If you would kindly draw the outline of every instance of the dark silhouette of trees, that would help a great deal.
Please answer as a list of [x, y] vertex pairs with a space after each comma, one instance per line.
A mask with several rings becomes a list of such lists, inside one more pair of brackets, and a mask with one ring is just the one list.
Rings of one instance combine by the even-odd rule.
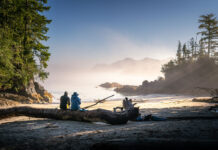
[[[170, 61], [162, 67], [162, 71], [165, 75], [165, 77], [166, 77], [173, 72], [171, 71], [177, 71], [181, 69], [181, 67], [185, 67], [191, 63], [193, 64], [198, 63], [199, 63], [199, 60], [203, 60], [205, 61], [204, 57], [208, 57], [207, 61], [213, 61], [215, 64], [217, 59], [218, 54], [216, 51], [218, 44], [217, 40], [218, 38], [218, 22], [213, 14], [207, 14], [209, 15], [204, 15], [200, 16], [199, 22], [201, 23], [199, 26], [200, 29], [205, 29], [204, 31], [200, 32], [199, 32], [202, 36], [198, 43], [193, 39], [195, 38], [191, 38], [189, 42], [189, 46], [188, 48], [185, 42], [182, 47], [181, 45], [182, 45], [180, 41], [179, 42], [176, 56], [177, 56], [175, 60]], [[207, 53], [206, 51], [207, 48]]]
[[215, 15], [211, 13], [206, 15], [201, 15], [199, 20], [198, 20], [200, 24], [199, 27], [202, 31], [197, 34], [199, 34], [203, 35], [202, 36], [202, 41], [206, 44], [207, 48], [207, 53], [209, 57], [212, 55], [214, 55], [216, 48], [218, 44], [217, 40], [218, 38], [218, 21], [216, 19]]
[[218, 79], [218, 67], [217, 60], [218, 56], [216, 50], [218, 46], [217, 42], [217, 38], [218, 26], [216, 18], [212, 13], [208, 15], [204, 15], [200, 16], [199, 22], [201, 23], [199, 27], [201, 29], [205, 29], [204, 31], [200, 32], [202, 36], [198, 42], [191, 38], [189, 42], [188, 41], [189, 47], [184, 43], [181, 51], [181, 42], [178, 43], [177, 55], [176, 59], [171, 60], [166, 64], [162, 66], [162, 71], [165, 75], [165, 79], [164, 84], [170, 87], [174, 87], [174, 92], [177, 88], [178, 90], [182, 88], [181, 86], [171, 85], [174, 84], [179, 84], [183, 86], [183, 88], [192, 89], [196, 86], [217, 87], [216, 82]]
[[183, 62], [182, 57], [182, 48], [180, 40], [178, 43], [177, 55], [176, 53], [177, 57], [177, 60], [178, 64], [181, 64], [182, 60]]
[[217, 43], [217, 36], [218, 26], [216, 18], [211, 14], [208, 15], [202, 15], [200, 18], [200, 29], [204, 29], [204, 31], [200, 32], [202, 36], [199, 41], [195, 40], [192, 38], [187, 42], [182, 44], [179, 40], [178, 44], [176, 58], [171, 60], [167, 63], [163, 65], [161, 70], [164, 74], [165, 78], [149, 82], [145, 80], [142, 84], [136, 88], [130, 87], [124, 87], [115, 90], [124, 94], [126, 93], [135, 94], [165, 93], [172, 94], [178, 93], [179, 94], [198, 94], [196, 95], [205, 94], [209, 94], [196, 88], [197, 87], [212, 88], [217, 89], [218, 87], [217, 80], [218, 82], [218, 54], [216, 50], [218, 46]]

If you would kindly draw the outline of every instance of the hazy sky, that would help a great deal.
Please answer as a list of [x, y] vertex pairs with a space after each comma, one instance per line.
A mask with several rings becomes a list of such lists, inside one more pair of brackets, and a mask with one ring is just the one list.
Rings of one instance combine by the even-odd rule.
[[195, 35], [198, 30], [198, 23], [197, 21], [200, 15], [210, 13], [218, 14], [218, 0], [48, 0], [51, 7], [50, 11], [46, 13], [49, 19], [53, 20], [49, 27], [50, 29], [48, 33], [50, 38], [46, 44], [50, 46], [51, 58], [49, 64], [59, 64], [61, 68], [63, 64], [72, 64], [76, 65], [81, 64], [109, 63], [127, 57], [131, 57], [136, 59], [140, 59], [147, 57], [162, 59], [168, 58], [174, 56], [178, 40], [185, 42]]

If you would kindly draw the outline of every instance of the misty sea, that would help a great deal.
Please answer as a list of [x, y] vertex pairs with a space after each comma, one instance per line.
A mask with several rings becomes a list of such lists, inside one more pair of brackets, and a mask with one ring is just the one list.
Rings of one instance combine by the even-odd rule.
[[[82, 87], [78, 88], [77, 86], [77, 91], [75, 92], [79, 93], [79, 97], [80, 97], [82, 102], [93, 102], [93, 101], [102, 99], [111, 95], [115, 95], [107, 100], [110, 101], [117, 100], [121, 100], [125, 98], [126, 96], [120, 94], [115, 92], [113, 89], [107, 89], [97, 86], [95, 87]], [[187, 98], [190, 98], [190, 96], [177, 95], [161, 94], [147, 94], [149, 95], [145, 95], [127, 96], [127, 97], [132, 99], [135, 100], [145, 100], [154, 103], [158, 103], [162, 101], [175, 101]], [[53, 99], [53, 103], [60, 103], [60, 97], [63, 95], [64, 91], [50, 91], [54, 97]], [[67, 91], [68, 93], [68, 95], [70, 98], [74, 91]]]

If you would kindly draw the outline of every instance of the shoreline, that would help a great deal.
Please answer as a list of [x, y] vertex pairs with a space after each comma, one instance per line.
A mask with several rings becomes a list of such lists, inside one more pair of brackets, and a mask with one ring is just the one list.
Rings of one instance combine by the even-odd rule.
[[[211, 106], [215, 104], [207, 102], [207, 99], [211, 98], [209, 97], [190, 97], [181, 95], [179, 96], [169, 95], [165, 95], [165, 97], [162, 97], [161, 95], [157, 97], [146, 97], [139, 99], [141, 98], [132, 98], [133, 103], [138, 103], [134, 106], [139, 107], [142, 109], [147, 108], [166, 108], [179, 107], [198, 106]], [[113, 110], [113, 107], [122, 106], [122, 100], [124, 99], [114, 99], [110, 100], [106, 100], [105, 102], [97, 104], [96, 106], [90, 108], [90, 110], [100, 108], [108, 110]], [[18, 107], [21, 106], [29, 106], [39, 108], [54, 108], [59, 109], [59, 103], [55, 102], [57, 103], [42, 103], [22, 104], [18, 103], [15, 105], [10, 105], [0, 106], [0, 108]], [[80, 108], [81, 107], [82, 108], [95, 103], [94, 101], [82, 101]], [[205, 99], [205, 103], [204, 101], [193, 101], [193, 99]]]
[[[99, 122], [90, 123], [74, 121], [55, 120], [43, 118], [36, 118], [23, 116], [1, 119], [0, 122], [0, 149], [70, 149], [103, 149], [107, 144], [107, 148], [123, 148], [127, 149], [134, 145], [149, 146], [149, 142], [152, 150], [153, 149], [152, 145], [158, 145], [162, 143], [168, 149], [169, 144], [174, 145], [173, 148], [177, 148], [175, 143], [189, 143], [195, 139], [193, 144], [206, 143], [208, 147], [212, 146], [210, 144], [214, 145], [214, 141], [218, 143], [218, 119], [200, 119], [190, 120], [146, 121], [128, 121], [128, 123], [124, 125], [110, 125]], [[207, 110], [216, 104], [201, 102], [194, 102], [190, 99], [183, 99], [172, 102], [170, 99], [164, 102], [155, 102], [153, 103], [146, 101], [137, 102], [136, 107], [140, 107], [140, 113], [143, 115], [151, 114], [155, 116], [165, 117], [204, 116], [218, 116], [218, 113], [213, 113]], [[121, 106], [123, 100], [115, 101], [111, 101], [109, 100], [104, 103], [101, 103], [90, 109], [95, 109], [100, 108], [110, 110], [114, 107]], [[52, 108], [56, 109], [60, 104], [23, 104], [18, 106], [29, 106], [39, 108]], [[81, 108], [94, 103], [92, 102], [82, 102]], [[136, 146], [135, 149], [139, 149], [141, 148]], [[12, 145], [10, 141], [14, 141]], [[129, 147], [125, 147], [125, 145], [129, 145]]]

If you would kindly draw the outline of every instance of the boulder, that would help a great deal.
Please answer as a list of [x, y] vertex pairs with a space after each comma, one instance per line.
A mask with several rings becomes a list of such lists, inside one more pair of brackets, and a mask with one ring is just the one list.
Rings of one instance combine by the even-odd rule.
[[46, 91], [44, 87], [37, 82], [33, 81], [35, 80], [30, 80], [30, 82], [29, 83], [25, 89], [24, 93], [22, 94], [24, 95], [31, 98], [36, 103], [43, 103], [41, 102], [45, 103], [43, 102], [48, 103], [52, 103], [52, 99], [53, 97], [47, 90]]
[[35, 88], [34, 80], [30, 80], [26, 88], [25, 87], [25, 91], [24, 95], [31, 96], [33, 94], [37, 94]]
[[34, 82], [36, 93], [37, 91], [37, 95], [38, 93], [41, 97], [40, 100], [41, 98], [44, 102], [51, 103], [52, 103], [52, 97], [53, 97], [47, 90], [46, 91], [44, 87], [37, 82]]
[[123, 86], [121, 84], [114, 82], [111, 83], [107, 82], [105, 83], [104, 83], [98, 86], [105, 88], [120, 88]]

